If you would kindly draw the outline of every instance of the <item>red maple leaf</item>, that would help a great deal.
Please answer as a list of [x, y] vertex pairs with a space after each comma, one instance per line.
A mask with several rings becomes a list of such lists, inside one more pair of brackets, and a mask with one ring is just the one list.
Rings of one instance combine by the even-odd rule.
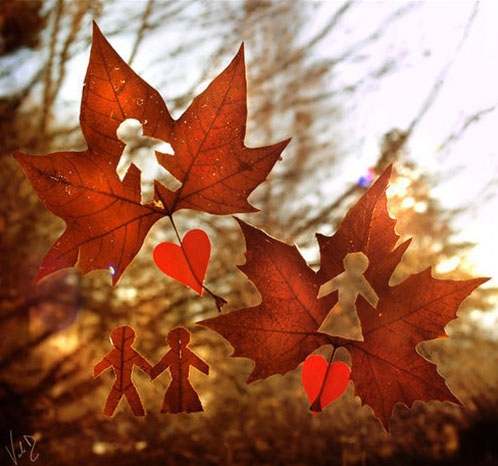
[[[66, 222], [66, 229], [44, 258], [36, 280], [62, 268], [76, 266], [84, 273], [112, 267], [114, 285], [138, 252], [149, 230], [156, 221], [165, 216], [171, 217], [176, 210], [187, 208], [214, 214], [230, 214], [256, 211], [246, 200], [250, 193], [265, 179], [287, 144], [288, 140], [263, 148], [246, 148], [244, 142], [247, 112], [245, 68], [243, 46], [227, 68], [197, 97], [178, 120], [173, 119], [159, 93], [132, 71], [113, 49], [94, 24], [93, 42], [82, 96], [80, 124], [89, 149], [79, 152], [62, 152], [41, 156], [26, 155], [19, 152], [14, 154], [46, 207]], [[156, 153], [157, 161], [183, 185], [174, 192], [156, 181], [153, 203], [141, 204], [141, 174], [136, 166], [131, 166], [123, 180], [119, 179], [116, 170], [125, 146], [115, 132], [126, 119], [136, 119], [142, 124], [144, 137], [171, 143], [175, 156]]]
[[[395, 220], [389, 217], [385, 192], [391, 172], [390, 166], [376, 182], [349, 211], [333, 237], [317, 235], [321, 254], [321, 269], [316, 273], [310, 269], [295, 247], [291, 247], [240, 221], [246, 240], [247, 264], [239, 268], [254, 282], [262, 297], [260, 306], [235, 311], [201, 322], [224, 336], [234, 348], [234, 356], [247, 357], [255, 360], [256, 365], [249, 382], [275, 374], [282, 374], [296, 367], [313, 351], [325, 343], [346, 346], [351, 351], [353, 364], [351, 376], [357, 392], [386, 426], [395, 402], [402, 402], [411, 407], [413, 400], [456, 400], [438, 374], [434, 366], [422, 358], [415, 349], [420, 342], [443, 335], [446, 324], [456, 316], [456, 311], [465, 297], [487, 279], [480, 278], [461, 281], [439, 280], [432, 277], [430, 269], [412, 276], [395, 287], [388, 286], [391, 276], [408, 246], [409, 240], [396, 247], [398, 236], [395, 232]], [[331, 334], [318, 333], [318, 329], [337, 301], [337, 291], [317, 300], [318, 290], [322, 284], [344, 271], [343, 262], [348, 253], [361, 252], [367, 256], [370, 264], [364, 275], [380, 298], [375, 309], [361, 298], [356, 303], [365, 341], [353, 341]]]

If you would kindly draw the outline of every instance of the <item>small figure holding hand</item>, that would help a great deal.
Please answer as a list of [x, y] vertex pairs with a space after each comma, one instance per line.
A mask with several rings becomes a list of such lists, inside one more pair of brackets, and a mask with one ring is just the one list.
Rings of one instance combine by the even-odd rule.
[[161, 412], [165, 413], [196, 412], [203, 411], [202, 405], [196, 392], [189, 381], [189, 370], [191, 365], [207, 375], [209, 372], [209, 366], [197, 356], [187, 347], [190, 341], [190, 332], [186, 329], [182, 327], [178, 327], [171, 330], [168, 334], [166, 339], [168, 344], [171, 348], [152, 369], [151, 378], [153, 380], [167, 368], [169, 367], [172, 380], [165, 394]]
[[101, 361], [94, 366], [93, 378], [97, 378], [103, 372], [110, 367], [113, 369], [116, 379], [107, 398], [104, 409], [104, 414], [111, 418], [121, 398], [125, 396], [129, 404], [132, 411], [135, 416], [144, 416], [145, 412], [139, 395], [133, 383], [131, 378], [133, 366], [137, 366], [150, 376], [152, 368], [151, 364], [131, 346], [135, 339], [135, 331], [129, 326], [125, 325], [115, 328], [110, 335], [110, 339], [114, 347]]
[[379, 299], [377, 294], [363, 274], [367, 270], [369, 263], [367, 256], [361, 252], [347, 254], [343, 260], [345, 271], [321, 285], [317, 297], [321, 298], [330, 294], [338, 289], [338, 301], [324, 320], [318, 330], [319, 332], [328, 333], [333, 335], [332, 331], [334, 322], [334, 315], [340, 312], [346, 312], [351, 316], [356, 315], [356, 302], [358, 295], [362, 295], [369, 303], [372, 307], [376, 308]]
[[155, 138], [143, 135], [143, 129], [142, 124], [138, 120], [130, 118], [123, 121], [119, 126], [116, 133], [119, 139], [126, 144], [116, 169], [119, 178], [122, 182], [132, 163], [141, 171], [141, 204], [144, 205], [153, 201], [154, 197], [154, 181], [156, 180], [160, 182], [171, 191], [175, 191], [181, 187], [182, 183], [164, 168], [159, 163], [154, 152], [156, 151], [170, 155], [174, 155], [174, 151], [170, 144]]

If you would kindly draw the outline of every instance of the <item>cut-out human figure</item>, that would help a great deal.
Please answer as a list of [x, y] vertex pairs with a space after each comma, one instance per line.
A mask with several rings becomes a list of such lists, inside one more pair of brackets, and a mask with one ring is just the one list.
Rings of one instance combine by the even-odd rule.
[[160, 182], [171, 191], [175, 191], [181, 187], [182, 183], [164, 168], [159, 163], [155, 154], [156, 151], [170, 155], [174, 155], [174, 151], [170, 144], [155, 138], [143, 135], [143, 129], [142, 124], [138, 120], [130, 118], [123, 121], [117, 129], [116, 133], [119, 139], [126, 144], [116, 169], [119, 178], [122, 182], [132, 163], [141, 171], [141, 204], [146, 204], [154, 201], [154, 181], [156, 180]]
[[191, 365], [205, 374], [209, 374], [209, 366], [196, 355], [187, 347], [190, 341], [190, 332], [186, 329], [182, 327], [176, 327], [169, 332], [166, 338], [167, 343], [171, 348], [152, 369], [151, 375], [151, 379], [155, 379], [160, 374], [169, 367], [172, 380], [165, 394], [161, 412], [166, 413], [195, 412], [204, 411], [197, 393], [192, 386], [189, 380], [189, 370]]
[[103, 359], [94, 366], [93, 378], [96, 378], [103, 372], [110, 367], [112, 367], [116, 379], [112, 387], [105, 404], [104, 411], [105, 415], [111, 417], [122, 397], [125, 396], [129, 404], [132, 411], [135, 416], [144, 416], [145, 412], [139, 395], [131, 379], [133, 367], [137, 366], [150, 376], [151, 375], [152, 365], [132, 347], [132, 345], [136, 337], [134, 329], [129, 326], [126, 325], [115, 328], [110, 335], [110, 339], [114, 347]]
[[330, 294], [338, 289], [338, 301], [325, 318], [318, 330], [319, 332], [328, 333], [333, 335], [334, 321], [337, 314], [344, 312], [351, 316], [356, 316], [356, 302], [358, 295], [363, 296], [372, 307], [376, 308], [379, 298], [375, 291], [364, 276], [364, 272], [368, 269], [369, 261], [366, 255], [362, 252], [348, 253], [343, 261], [345, 271], [321, 285], [318, 294], [318, 299]]

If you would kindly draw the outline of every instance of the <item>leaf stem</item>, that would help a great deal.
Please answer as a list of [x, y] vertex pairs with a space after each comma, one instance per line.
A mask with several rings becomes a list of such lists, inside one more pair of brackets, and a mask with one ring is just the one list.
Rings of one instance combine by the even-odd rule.
[[317, 397], [310, 406], [310, 410], [316, 413], [317, 412], [322, 412], [322, 408], [320, 400], [324, 390], [327, 379], [333, 360], [334, 356], [336, 352], [336, 345], [334, 345], [333, 350], [329, 358], [328, 364], [327, 367], [320, 390], [317, 396]]

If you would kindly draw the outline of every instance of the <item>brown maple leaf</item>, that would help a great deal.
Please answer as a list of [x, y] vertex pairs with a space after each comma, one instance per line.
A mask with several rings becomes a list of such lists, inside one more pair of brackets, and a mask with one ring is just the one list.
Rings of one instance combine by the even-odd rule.
[[[238, 310], [201, 322], [219, 333], [229, 341], [234, 348], [234, 356], [251, 358], [257, 362], [248, 382], [277, 374], [283, 374], [295, 368], [313, 351], [325, 343], [345, 346], [351, 351], [353, 364], [351, 378], [360, 397], [372, 408], [386, 426], [394, 404], [400, 402], [410, 406], [414, 400], [456, 400], [438, 374], [434, 366], [417, 354], [416, 347], [422, 341], [438, 337], [444, 333], [444, 326], [456, 316], [456, 311], [465, 297], [486, 280], [482, 278], [460, 281], [434, 279], [429, 269], [414, 275], [396, 286], [389, 286], [389, 281], [410, 241], [397, 245], [398, 237], [394, 229], [396, 221], [388, 215], [386, 190], [391, 172], [390, 166], [349, 211], [333, 237], [317, 235], [321, 256], [321, 269], [316, 273], [310, 269], [295, 247], [291, 247], [240, 221], [246, 240], [247, 264], [239, 268], [254, 282], [262, 297], [260, 306]], [[364, 275], [379, 297], [375, 310], [365, 299], [358, 299], [356, 307], [361, 323], [364, 341], [351, 341], [333, 332], [325, 334], [319, 332], [319, 327], [337, 302], [338, 292], [317, 298], [320, 286], [344, 271], [343, 261], [348, 254], [362, 252], [369, 260], [369, 266]]]
[[[66, 229], [44, 258], [38, 273], [37, 280], [61, 268], [76, 266], [84, 273], [97, 269], [112, 269], [114, 285], [141, 247], [148, 232], [155, 222], [165, 216], [171, 217], [175, 211], [185, 208], [216, 214], [230, 214], [256, 211], [246, 200], [250, 193], [265, 179], [289, 140], [266, 147], [248, 148], [244, 146], [247, 112], [244, 55], [242, 47], [227, 68], [197, 97], [178, 120], [173, 120], [159, 93], [138, 76], [118, 55], [95, 24], [93, 42], [82, 96], [80, 124], [89, 149], [79, 152], [62, 152], [41, 156], [26, 155], [19, 152], [14, 154], [46, 207], [66, 222]], [[174, 156], [156, 153], [157, 160], [166, 171], [181, 183], [180, 188], [172, 192], [156, 181], [153, 202], [142, 205], [141, 190], [141, 172], [132, 164], [122, 182], [116, 170], [125, 146], [116, 133], [124, 120], [137, 119], [142, 126], [144, 139], [168, 142], [174, 151]]]
[[[317, 274], [322, 283], [344, 271], [343, 261], [348, 253], [361, 252], [369, 258], [369, 266], [365, 273], [366, 278], [380, 299], [375, 309], [364, 299], [356, 300], [356, 308], [361, 324], [363, 341], [338, 340], [337, 344], [345, 345], [352, 354], [352, 377], [356, 392], [364, 402], [371, 406], [386, 427], [394, 405], [399, 401], [410, 407], [415, 400], [442, 400], [457, 401], [437, 372], [435, 366], [426, 362], [416, 351], [417, 345], [423, 341], [444, 336], [444, 326], [454, 318], [461, 303], [470, 293], [488, 279], [480, 278], [458, 281], [433, 279], [430, 268], [411, 276], [396, 286], [389, 286], [389, 279], [411, 241], [405, 242], [396, 247], [398, 236], [395, 232], [395, 220], [388, 215], [386, 192], [392, 167], [388, 167], [376, 182], [347, 214], [332, 238], [317, 234], [321, 256], [321, 267]], [[337, 292], [333, 296], [337, 301]]]

